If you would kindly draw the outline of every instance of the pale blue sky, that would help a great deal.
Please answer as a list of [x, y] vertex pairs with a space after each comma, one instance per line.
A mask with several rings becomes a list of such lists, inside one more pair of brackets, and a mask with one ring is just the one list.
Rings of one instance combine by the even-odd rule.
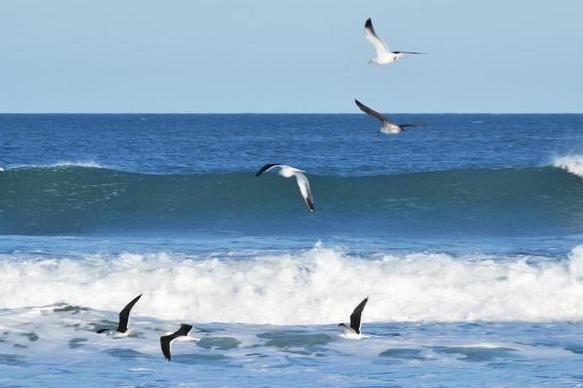
[[[276, 0], [183, 0], [161, 1], [133, 0], [3, 0], [0, 12], [0, 112], [357, 112], [353, 104], [354, 97], [385, 112], [583, 112], [583, 0], [574, 0]], [[374, 49], [364, 38], [363, 22], [372, 16], [377, 32], [393, 49], [427, 51], [429, 55], [411, 57], [384, 67], [366, 64]]]

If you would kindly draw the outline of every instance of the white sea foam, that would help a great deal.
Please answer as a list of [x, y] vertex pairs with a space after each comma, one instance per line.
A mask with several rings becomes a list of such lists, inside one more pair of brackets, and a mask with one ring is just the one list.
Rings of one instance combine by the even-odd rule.
[[530, 321], [583, 320], [583, 246], [576, 247], [565, 260], [532, 262], [526, 258], [457, 258], [444, 254], [421, 254], [356, 257], [337, 250], [318, 246], [302, 253], [261, 256], [246, 260], [172, 256], [164, 253], [144, 255], [126, 253], [115, 257], [90, 256], [78, 259], [64, 258], [45, 259], [8, 255], [0, 256], [0, 307], [11, 308], [46, 305], [61, 302], [115, 312], [139, 292], [145, 294], [136, 307], [135, 314], [157, 318], [198, 322], [236, 322], [266, 324], [316, 324], [344, 322], [356, 304], [365, 296], [371, 297], [364, 314], [365, 321], [446, 321], [505, 320]]
[[76, 167], [99, 168], [106, 168], [100, 164], [95, 161], [87, 160], [89, 161], [59, 161], [54, 163], [42, 164], [16, 164], [11, 166], [11, 168], [50, 168], [71, 167]]
[[553, 166], [559, 168], [563, 169], [573, 174], [578, 176], [583, 177], [583, 155], [571, 155], [567, 156], [558, 157], [553, 160]]

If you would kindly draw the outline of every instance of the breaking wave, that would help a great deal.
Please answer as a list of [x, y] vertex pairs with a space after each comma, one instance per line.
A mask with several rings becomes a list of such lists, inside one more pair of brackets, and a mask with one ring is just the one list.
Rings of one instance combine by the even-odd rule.
[[354, 306], [365, 296], [371, 297], [365, 314], [367, 322], [422, 321], [546, 321], [583, 319], [583, 246], [575, 247], [567, 258], [550, 260], [535, 257], [455, 257], [445, 254], [425, 254], [355, 256], [344, 251], [318, 246], [308, 251], [256, 256], [246, 260], [198, 256], [183, 256], [161, 253], [146, 255], [126, 253], [116, 256], [85, 256], [78, 258], [53, 258], [0, 256], [0, 306], [14, 308], [46, 305], [60, 302], [116, 312], [137, 293], [145, 293], [134, 314], [165, 319], [178, 319], [196, 322], [235, 322], [259, 324], [319, 324], [336, 323], [345, 320]]
[[583, 178], [583, 156], [577, 155], [569, 155], [571, 156], [566, 156], [555, 158], [553, 161], [553, 166], [560, 168], [570, 173], [578, 176]]

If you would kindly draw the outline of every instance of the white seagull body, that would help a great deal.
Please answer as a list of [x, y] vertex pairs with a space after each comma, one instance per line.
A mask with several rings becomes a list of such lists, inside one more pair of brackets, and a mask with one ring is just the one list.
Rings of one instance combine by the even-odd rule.
[[397, 124], [391, 121], [385, 116], [367, 106], [363, 104], [359, 101], [355, 99], [355, 103], [359, 108], [362, 111], [368, 115], [377, 119], [381, 121], [382, 125], [378, 132], [386, 134], [391, 134], [393, 135], [398, 134], [406, 130], [406, 128], [415, 127], [418, 125], [414, 124]]
[[341, 323], [337, 326], [340, 327], [342, 331], [342, 335], [346, 338], [353, 339], [358, 339], [362, 338], [361, 329], [362, 323], [361, 319], [363, 310], [366, 305], [368, 301], [368, 297], [361, 301], [353, 311], [350, 317], [350, 323]]
[[304, 175], [305, 171], [289, 166], [281, 164], [266, 164], [256, 173], [256, 177], [275, 168], [279, 168], [278, 176], [279, 175], [286, 178], [295, 177], [301, 194], [306, 204], [311, 212], [315, 211], [313, 198], [310, 187], [309, 181], [305, 174]]
[[370, 18], [369, 17], [365, 23], [365, 36], [371, 43], [374, 47], [376, 51], [376, 57], [369, 60], [369, 64], [370, 63], [381, 65], [389, 64], [401, 59], [407, 54], [425, 54], [419, 52], [397, 51], [391, 51], [387, 45], [379, 38], [375, 31]]

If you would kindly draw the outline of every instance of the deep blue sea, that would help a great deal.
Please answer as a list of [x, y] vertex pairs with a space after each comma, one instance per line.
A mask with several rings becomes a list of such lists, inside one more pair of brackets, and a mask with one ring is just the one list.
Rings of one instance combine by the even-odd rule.
[[[558, 386], [583, 386], [583, 115], [502, 115], [486, 114], [394, 115], [396, 121], [424, 123], [396, 137], [378, 133], [378, 123], [361, 114], [265, 115], [40, 114], [0, 116], [0, 238], [0, 386], [126, 386], [130, 387], [213, 386]], [[266, 163], [284, 163], [307, 171], [317, 211], [309, 213], [293, 179], [285, 179], [272, 172], [255, 178], [255, 172]], [[367, 295], [370, 300], [363, 313], [363, 337], [357, 340], [340, 336], [336, 324], [347, 321], [352, 310]], [[180, 323], [192, 323], [195, 340], [173, 342], [173, 362], [165, 362], [160, 350], [159, 336], [177, 329]], [[116, 325], [119, 309], [141, 292], [143, 296], [133, 309], [128, 337], [97, 334], [96, 329]]]

